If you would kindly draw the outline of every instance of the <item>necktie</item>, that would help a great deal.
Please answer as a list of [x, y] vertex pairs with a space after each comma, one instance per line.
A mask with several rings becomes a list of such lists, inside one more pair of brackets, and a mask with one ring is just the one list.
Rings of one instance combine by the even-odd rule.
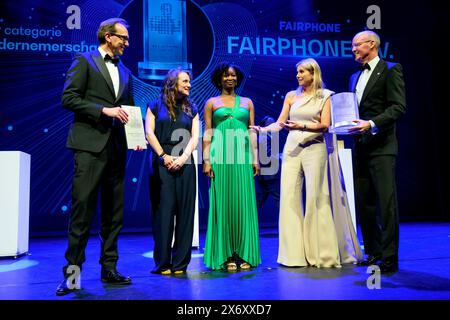
[[366, 63], [367, 64], [360, 65], [359, 68], [361, 72], [363, 72], [366, 68], [369, 72], [371, 69], [370, 65]]
[[119, 64], [120, 58], [117, 56], [116, 56], [113, 58], [108, 54], [106, 54], [104, 58], [105, 62], [110, 61], [116, 66], [117, 66], [118, 62]]

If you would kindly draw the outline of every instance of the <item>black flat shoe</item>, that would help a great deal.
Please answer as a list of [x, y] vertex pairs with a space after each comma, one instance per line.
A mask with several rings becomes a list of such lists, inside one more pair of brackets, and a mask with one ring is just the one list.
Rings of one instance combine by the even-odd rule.
[[358, 266], [367, 266], [374, 265], [382, 258], [379, 256], [375, 256], [369, 255], [366, 260], [362, 260], [358, 262], [357, 263]]
[[174, 270], [171, 272], [175, 275], [182, 275], [186, 274], [186, 270]]
[[59, 296], [63, 296], [76, 291], [77, 290], [81, 290], [74, 287], [73, 288], [69, 288], [68, 283], [67, 285], [68, 280], [66, 277], [58, 286], [56, 290], [56, 295]]
[[386, 259], [379, 263], [378, 265], [382, 274], [385, 274], [394, 273], [398, 271], [398, 260], [394, 259]]
[[171, 275], [172, 273], [171, 269], [156, 269], [151, 271], [152, 274], [167, 275]]
[[120, 285], [127, 285], [131, 284], [131, 278], [129, 277], [124, 276], [117, 271], [113, 270], [107, 271], [106, 270], [102, 270], [101, 275], [101, 281], [105, 283]]

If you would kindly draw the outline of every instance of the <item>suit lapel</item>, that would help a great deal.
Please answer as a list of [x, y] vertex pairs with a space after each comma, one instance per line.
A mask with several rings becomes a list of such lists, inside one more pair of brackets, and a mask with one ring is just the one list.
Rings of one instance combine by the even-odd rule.
[[386, 65], [385, 61], [381, 60], [380, 60], [375, 67], [365, 87], [361, 100], [360, 105], [362, 105], [365, 99], [370, 92], [373, 87], [378, 80], [380, 75], [386, 70]]
[[113, 96], [114, 98], [115, 96], [114, 87], [109, 73], [105, 63], [99, 51], [97, 50], [92, 53], [93, 60], [102, 75], [107, 83], [108, 86]]
[[121, 63], [118, 64], [119, 78], [119, 90], [116, 99], [117, 102], [120, 98], [124, 90], [125, 86], [127, 83], [126, 73], [124, 68]]
[[361, 71], [359, 71], [355, 73], [351, 76], [350, 87], [350, 91], [352, 92], [356, 92], [356, 88], [357, 82], [361, 73]]

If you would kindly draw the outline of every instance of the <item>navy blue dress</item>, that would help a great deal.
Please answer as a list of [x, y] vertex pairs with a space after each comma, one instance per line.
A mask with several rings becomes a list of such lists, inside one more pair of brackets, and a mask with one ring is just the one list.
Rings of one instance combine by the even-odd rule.
[[[153, 152], [152, 159], [152, 167], [149, 184], [152, 207], [154, 247], [153, 257], [155, 262], [155, 268], [153, 272], [158, 273], [169, 268], [173, 271], [186, 270], [191, 258], [191, 254], [195, 209], [196, 181], [196, 170], [192, 155], [181, 169], [171, 173], [159, 159], [157, 154]], [[171, 120], [167, 106], [159, 99], [147, 105], [155, 116], [155, 135], [166, 154], [176, 156], [181, 156], [190, 139], [193, 119], [197, 114], [197, 108], [193, 106], [191, 114], [185, 113], [179, 105], [175, 109], [176, 120]], [[172, 238], [175, 229], [175, 240], [172, 248]]]

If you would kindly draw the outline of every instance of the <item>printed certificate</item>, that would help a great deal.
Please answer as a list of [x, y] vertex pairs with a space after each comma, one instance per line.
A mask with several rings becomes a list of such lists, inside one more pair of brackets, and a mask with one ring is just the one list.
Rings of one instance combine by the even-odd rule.
[[139, 145], [142, 149], [146, 149], [147, 147], [144, 130], [142, 117], [141, 108], [137, 106], [122, 105], [121, 108], [125, 110], [128, 114], [128, 122], [124, 126], [125, 128], [126, 138], [128, 149], [136, 149]]

